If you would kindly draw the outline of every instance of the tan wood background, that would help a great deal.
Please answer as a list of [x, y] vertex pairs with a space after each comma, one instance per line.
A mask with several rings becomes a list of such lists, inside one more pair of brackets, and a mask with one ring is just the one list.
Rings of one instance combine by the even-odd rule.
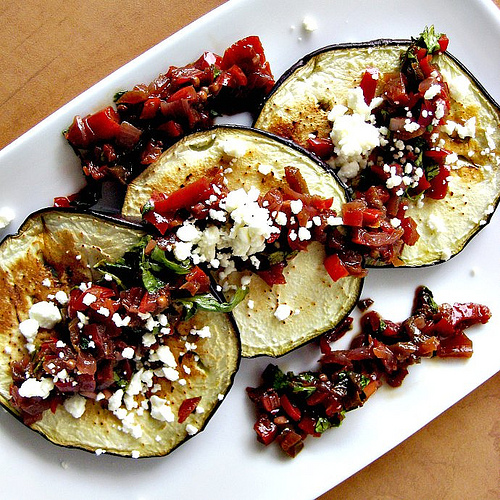
[[[223, 2], [219, 0], [185, 0], [181, 2], [148, 2], [141, 0], [46, 0], [0, 1], [0, 149], [84, 90], [147, 49]], [[500, 373], [399, 446], [332, 490], [323, 495], [320, 500], [367, 500], [500, 499]]]

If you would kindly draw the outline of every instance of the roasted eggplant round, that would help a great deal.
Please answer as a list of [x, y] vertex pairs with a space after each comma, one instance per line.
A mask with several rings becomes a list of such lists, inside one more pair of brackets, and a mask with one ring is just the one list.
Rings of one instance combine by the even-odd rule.
[[[355, 114], [351, 100], [353, 89], [363, 87], [366, 101], [372, 85], [373, 97], [385, 103], [379, 117], [388, 112], [387, 102], [392, 98], [391, 106], [396, 107], [399, 94], [410, 100], [400, 124], [388, 116], [389, 130], [375, 149], [370, 149], [365, 161], [376, 161], [372, 155], [406, 155], [405, 145], [417, 143], [426, 135], [435, 158], [445, 150], [447, 154], [447, 172], [443, 175], [442, 183], [448, 183], [446, 196], [422, 196], [418, 188], [412, 192], [406, 188], [414, 181], [409, 177], [405, 185], [405, 165], [396, 161], [397, 176], [389, 161], [386, 167], [388, 188], [401, 187], [407, 205], [406, 216], [414, 220], [419, 237], [415, 244], [405, 244], [396, 265], [403, 267], [419, 267], [445, 261], [462, 250], [467, 243], [489, 220], [498, 203], [500, 195], [500, 110], [498, 105], [463, 65], [449, 53], [438, 50], [430, 57], [430, 51], [424, 52], [423, 62], [430, 66], [429, 74], [420, 77], [420, 90], [424, 96], [416, 106], [413, 92], [403, 92], [409, 86], [407, 76], [398, 77], [403, 59], [413, 41], [378, 40], [369, 42], [329, 46], [312, 53], [300, 60], [278, 81], [273, 91], [264, 104], [255, 123], [255, 127], [286, 137], [305, 147], [310, 146], [309, 140], [333, 140], [332, 163], [341, 170], [339, 136], [332, 136], [332, 110]], [[360, 182], [366, 182], [366, 169], [357, 174], [347, 164], [345, 181], [353, 188]], [[435, 115], [424, 108], [440, 91], [445, 99], [434, 109]], [[362, 142], [355, 130], [349, 132], [349, 137], [342, 137], [347, 141]], [[378, 83], [362, 82], [363, 77], [377, 73]], [[373, 108], [366, 114], [366, 123], [373, 123]], [[367, 265], [382, 265], [380, 260], [367, 258]], [[442, 118], [445, 111], [447, 116], [433, 127], [433, 118]], [[388, 91], [387, 82], [392, 78], [399, 85], [399, 89], [393, 83]], [[397, 142], [400, 125], [404, 142]], [[410, 69], [418, 67], [413, 61], [406, 61]], [[427, 182], [435, 172], [425, 172]], [[412, 158], [416, 173], [418, 159]], [[433, 67], [439, 69], [435, 76], [432, 72]]]
[[134, 457], [163, 456], [203, 428], [231, 386], [240, 360], [239, 335], [229, 314], [199, 310], [188, 319], [178, 311], [171, 312], [172, 296], [164, 295], [161, 313], [155, 308], [159, 303], [142, 299], [154, 297], [137, 287], [127, 289], [114, 279], [106, 265], [121, 262], [126, 253], [139, 246], [145, 235], [140, 227], [87, 213], [50, 209], [30, 215], [16, 235], [6, 238], [0, 246], [0, 288], [3, 299], [0, 304], [0, 403], [34, 430], [59, 445]]
[[[126, 218], [138, 218], [154, 192], [161, 192], [170, 195], [184, 186], [195, 185], [216, 169], [223, 170], [224, 184], [231, 193], [240, 192], [243, 199], [252, 189], [263, 195], [283, 184], [286, 169], [297, 169], [307, 185], [310, 195], [333, 200], [331, 207], [337, 214], [348, 199], [345, 187], [327, 167], [298, 146], [270, 134], [243, 127], [224, 126], [190, 136], [174, 145], [129, 185], [121, 214]], [[318, 241], [310, 241], [305, 251], [294, 252], [284, 269], [282, 284], [269, 284], [254, 270], [237, 268], [232, 272], [220, 273], [214, 268], [214, 276], [228, 299], [244, 284], [248, 292], [242, 303], [232, 311], [241, 335], [243, 357], [262, 355], [280, 356], [332, 328], [348, 315], [359, 299], [363, 278], [348, 276], [334, 282], [325, 269], [325, 247]], [[253, 245], [251, 234], [245, 243]], [[252, 230], [258, 232], [259, 228], [255, 226]]]

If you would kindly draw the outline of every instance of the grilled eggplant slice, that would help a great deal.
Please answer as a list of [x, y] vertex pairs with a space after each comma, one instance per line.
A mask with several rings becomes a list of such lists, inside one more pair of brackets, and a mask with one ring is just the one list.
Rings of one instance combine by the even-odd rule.
[[[324, 198], [333, 198], [332, 208], [339, 213], [348, 196], [343, 185], [323, 164], [299, 147], [270, 134], [243, 127], [224, 126], [190, 136], [176, 144], [129, 185], [121, 214], [126, 218], [141, 217], [141, 211], [155, 191], [171, 194], [183, 186], [194, 183], [210, 174], [213, 170], [222, 167], [229, 191], [233, 192], [242, 188], [248, 192], [253, 187], [263, 194], [283, 183], [286, 167], [298, 168], [311, 193]], [[363, 278], [348, 276], [334, 282], [324, 268], [325, 247], [317, 241], [311, 241], [306, 251], [299, 251], [284, 269], [285, 284], [268, 285], [257, 273], [247, 269], [235, 271], [226, 276], [215, 275], [228, 299], [243, 282], [247, 287], [248, 293], [243, 302], [234, 309], [233, 314], [241, 335], [243, 357], [252, 357], [262, 355], [279, 356], [303, 344], [339, 323], [352, 309], [358, 300]], [[278, 311], [288, 311], [282, 317]]]
[[[149, 313], [152, 324], [137, 323], [137, 313], [129, 312], [134, 318], [126, 331], [123, 323], [120, 338], [113, 337], [114, 352], [109, 352], [122, 367], [122, 376], [114, 369], [110, 377], [116, 384], [103, 383], [101, 390], [85, 388], [80, 377], [92, 363], [92, 354], [107, 345], [99, 345], [97, 337], [84, 339], [85, 329], [69, 320], [71, 302], [64, 308], [57, 300], [78, 292], [83, 283], [94, 282], [103, 276], [94, 266], [99, 263], [120, 261], [125, 252], [142, 241], [144, 234], [140, 227], [90, 214], [50, 209], [34, 214], [28, 218], [17, 235], [6, 238], [0, 246], [0, 288], [3, 299], [0, 305], [0, 402], [8, 410], [51, 441], [59, 445], [134, 457], [159, 456], [167, 454], [198, 431], [202, 430], [232, 384], [240, 359], [239, 337], [229, 314], [200, 311], [188, 320], [177, 318], [174, 322], [166, 308], [162, 317], [169, 320], [170, 331], [157, 332], [160, 327], [169, 327], [165, 322], [158, 326], [156, 313]], [[48, 311], [38, 313], [39, 328], [27, 345], [26, 330], [20, 331], [20, 324], [31, 315], [33, 304], [43, 304]], [[56, 387], [60, 392], [38, 419], [30, 416], [38, 404], [44, 405], [42, 381], [53, 396]], [[29, 367], [31, 387], [20, 391], [19, 366]], [[57, 363], [70, 360], [75, 353], [78, 372], [65, 373]], [[55, 326], [44, 323], [58, 306], [63, 319]], [[31, 408], [21, 407], [14, 402], [22, 391]], [[68, 385], [78, 384], [83, 395], [72, 396]], [[135, 337], [135, 354], [121, 342], [125, 335], [129, 344]], [[38, 358], [45, 371], [40, 379], [40, 367], [28, 363]], [[76, 315], [84, 324], [91, 314]], [[116, 333], [119, 326], [114, 318], [114, 325], [106, 324]], [[56, 372], [54, 377], [47, 377], [47, 370]], [[170, 372], [157, 373], [168, 366]], [[40, 352], [47, 352], [46, 357], [40, 358]], [[75, 346], [75, 335], [81, 335]], [[55, 344], [54, 334], [60, 339]], [[147, 343], [144, 334], [149, 335]]]
[[[447, 260], [461, 251], [467, 243], [489, 220], [498, 203], [500, 195], [500, 110], [498, 105], [463, 65], [449, 53], [437, 51], [432, 57], [449, 89], [449, 113], [445, 123], [436, 127], [430, 135], [434, 145], [453, 153], [450, 167], [448, 191], [443, 199], [433, 199], [426, 196], [415, 199], [409, 198], [407, 216], [415, 220], [420, 237], [414, 245], [404, 245], [397, 264], [403, 267], [416, 267], [429, 265]], [[349, 92], [358, 87], [367, 68], [378, 68], [382, 78], [399, 72], [401, 58], [410, 45], [411, 41], [377, 40], [370, 42], [329, 46], [308, 55], [293, 66], [277, 83], [274, 90], [266, 101], [255, 123], [255, 127], [289, 138], [306, 148], [311, 137], [322, 139], [329, 138], [332, 128], [330, 111], [337, 105], [349, 106], [347, 102]], [[378, 259], [367, 259], [367, 265], [382, 265]], [[353, 187], [359, 180], [359, 175], [346, 181]], [[389, 146], [395, 145], [389, 140]]]

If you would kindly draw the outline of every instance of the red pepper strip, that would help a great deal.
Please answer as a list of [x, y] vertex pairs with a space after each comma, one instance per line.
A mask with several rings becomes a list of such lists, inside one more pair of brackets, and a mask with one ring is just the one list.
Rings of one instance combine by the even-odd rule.
[[378, 68], [367, 68], [360, 82], [360, 86], [363, 92], [365, 102], [368, 106], [375, 96], [379, 75], [380, 74]]
[[296, 421], [300, 421], [301, 417], [301, 412], [299, 408], [291, 403], [289, 399], [286, 395], [287, 394], [283, 394], [280, 399], [281, 399], [281, 405], [283, 409], [292, 420]]
[[349, 275], [349, 273], [343, 263], [337, 255], [333, 254], [326, 257], [324, 261], [324, 265], [326, 270], [333, 281], [337, 281], [341, 278], [345, 277]]
[[192, 207], [197, 203], [205, 199], [211, 187], [211, 182], [207, 177], [203, 177], [191, 183], [168, 195], [162, 194], [163, 199], [155, 200], [154, 203], [154, 211], [161, 214], [175, 213], [179, 209]]
[[194, 412], [200, 401], [202, 397], [195, 397], [193, 398], [185, 399], [181, 404], [178, 411], [178, 423], [182, 423], [188, 418], [190, 414]]

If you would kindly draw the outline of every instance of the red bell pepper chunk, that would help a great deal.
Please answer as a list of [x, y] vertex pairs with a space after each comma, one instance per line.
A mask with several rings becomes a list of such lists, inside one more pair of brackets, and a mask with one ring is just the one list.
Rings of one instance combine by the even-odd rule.
[[154, 98], [149, 98], [144, 102], [142, 111], [139, 119], [151, 119], [155, 117], [158, 110], [160, 106], [160, 98], [156, 97], [152, 97]]
[[325, 268], [332, 280], [336, 282], [340, 279], [349, 275], [349, 273], [347, 269], [341, 260], [338, 255], [334, 254], [326, 257], [324, 263]]
[[248, 80], [245, 74], [242, 70], [238, 65], [234, 64], [234, 65], [230, 67], [227, 71], [232, 77], [235, 84], [237, 86], [243, 87], [247, 85], [248, 81]]
[[212, 52], [207, 51], [203, 53], [197, 61], [193, 64], [195, 68], [203, 70], [212, 68], [213, 67], [220, 68], [222, 63], [222, 58], [218, 55]]
[[163, 195], [163, 199], [154, 201], [154, 211], [161, 214], [175, 213], [179, 209], [192, 207], [197, 203], [205, 199], [211, 187], [211, 182], [207, 177], [203, 177], [191, 183], [190, 183], [169, 195]]
[[258, 36], [249, 36], [236, 42], [227, 49], [224, 54], [221, 65], [222, 69], [228, 69], [235, 64], [238, 64], [244, 71], [249, 65], [252, 70], [255, 66], [256, 55], [262, 64], [265, 60], [264, 50], [261, 42]]
[[286, 284], [286, 279], [284, 276], [283, 271], [287, 263], [283, 261], [272, 265], [268, 270], [258, 271], [257, 270], [257, 274], [265, 281], [267, 285], [271, 287], [276, 284]]
[[438, 43], [440, 47], [440, 52], [444, 52], [447, 50], [449, 42], [447, 35], [443, 34], [441, 34], [440, 39], [439, 37]]
[[189, 85], [180, 89], [173, 94], [168, 98], [167, 102], [171, 102], [176, 101], [181, 99], [192, 100], [196, 100], [198, 96], [197, 95], [196, 91], [193, 85]]
[[315, 137], [313, 138], [308, 138], [307, 142], [307, 146], [308, 150], [312, 152], [322, 159], [326, 159], [333, 155], [334, 147], [333, 143], [330, 138], [321, 138]]
[[91, 115], [86, 118], [88, 124], [94, 135], [94, 140], [108, 140], [117, 136], [120, 130], [120, 118], [116, 110], [113, 107], [109, 106]]
[[366, 104], [369, 105], [374, 98], [376, 93], [377, 85], [380, 73], [378, 68], [367, 68], [360, 82], [360, 86], [363, 92], [364, 99]]
[[434, 178], [430, 180], [430, 187], [426, 190], [425, 195], [433, 199], [442, 199], [446, 196], [448, 189], [448, 177], [450, 173], [449, 167], [445, 165], [442, 165], [439, 170], [439, 173]]

